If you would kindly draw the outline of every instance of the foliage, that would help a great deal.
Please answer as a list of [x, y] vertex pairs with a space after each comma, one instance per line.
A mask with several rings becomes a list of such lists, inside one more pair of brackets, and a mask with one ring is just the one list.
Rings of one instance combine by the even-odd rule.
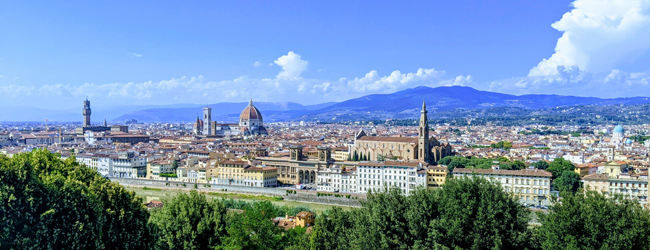
[[161, 210], [154, 213], [150, 222], [158, 227], [160, 236], [156, 246], [160, 249], [213, 249], [221, 244], [221, 240], [226, 234], [226, 207], [222, 202], [206, 199], [205, 195], [201, 194], [194, 190], [191, 190], [189, 195], [181, 193], [163, 206]]
[[369, 193], [367, 201], [362, 202], [362, 208], [347, 212], [331, 210], [317, 218], [310, 240], [311, 249], [489, 249], [525, 249], [529, 238], [529, 233], [527, 229], [528, 211], [512, 197], [502, 191], [501, 187], [483, 178], [467, 179], [451, 179], [446, 183], [445, 188], [432, 190], [420, 189], [406, 197], [399, 189], [388, 189], [379, 193]]
[[508, 141], [501, 141], [495, 144], [491, 144], [490, 147], [493, 148], [509, 150], [511, 147], [512, 149], [512, 143]]
[[574, 172], [574, 171], [567, 170], [562, 173], [562, 175], [553, 181], [553, 185], [555, 189], [561, 192], [569, 192], [573, 193], [577, 192], [581, 185], [581, 180], [580, 175]]
[[531, 165], [538, 169], [543, 170], [545, 170], [551, 165], [547, 164], [549, 163], [543, 160], [539, 160], [541, 161], [537, 161]]
[[244, 213], [233, 213], [230, 219], [229, 226], [227, 230], [228, 235], [224, 239], [224, 243], [220, 249], [279, 249], [282, 245], [283, 239], [282, 234], [284, 230], [276, 226], [271, 219], [275, 217], [276, 212], [274, 206], [268, 201], [253, 203], [250, 207], [246, 209]]
[[2, 226], [0, 233], [0, 249], [149, 249], [154, 239], [151, 228], [147, 225], [149, 214], [142, 204], [142, 200], [115, 182], [111, 182], [93, 170], [77, 163], [73, 156], [63, 161], [58, 156], [45, 150], [35, 150], [28, 153], [17, 154], [10, 158], [0, 155], [0, 219]]
[[173, 173], [162, 173], [158, 176], [163, 177], [177, 178], [177, 174]]
[[540, 214], [540, 220], [542, 224], [536, 235], [543, 249], [648, 249], [650, 245], [650, 214], [635, 201], [627, 199], [610, 199], [594, 191], [573, 194], [564, 193], [560, 202], [554, 203], [549, 214]]
[[556, 179], [566, 171], [574, 171], [575, 167], [575, 165], [569, 161], [562, 158], [555, 158], [553, 162], [550, 163], [548, 168], [546, 170], [552, 173], [553, 175], [552, 179]]

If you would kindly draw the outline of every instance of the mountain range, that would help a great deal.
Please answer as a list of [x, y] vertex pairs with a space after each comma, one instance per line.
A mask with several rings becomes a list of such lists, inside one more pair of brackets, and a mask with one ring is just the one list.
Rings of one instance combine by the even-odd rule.
[[[526, 109], [540, 109], [584, 105], [632, 105], [650, 103], [650, 98], [646, 97], [613, 98], [609, 99], [590, 97], [564, 96], [558, 95], [513, 95], [477, 90], [470, 87], [455, 86], [434, 88], [422, 86], [387, 94], [374, 94], [339, 102], [331, 102], [312, 105], [304, 105], [293, 102], [254, 102], [255, 106], [261, 111], [265, 122], [284, 121], [312, 121], [390, 119], [399, 119], [418, 118], [423, 101], [426, 101], [427, 108], [430, 116], [435, 117], [437, 112], [452, 111], [457, 109], [478, 110], [499, 107], [514, 107]], [[93, 109], [93, 122], [98, 123], [102, 121], [104, 117], [113, 122], [121, 122], [132, 119], [136, 119], [140, 122], [192, 122], [202, 114], [202, 110], [206, 105], [194, 104], [176, 104], [156, 106], [124, 106], [100, 109]], [[6, 109], [0, 116], [0, 121], [42, 121], [45, 117], [52, 121], [81, 121], [81, 107], [77, 110], [67, 110], [57, 111], [28, 108]], [[236, 103], [228, 102], [207, 105], [212, 108], [212, 120], [222, 122], [237, 122], [240, 112], [249, 104], [246, 102]]]
[[[368, 95], [336, 103], [326, 103], [314, 105], [303, 105], [291, 102], [256, 102], [255, 106], [261, 111], [266, 122], [300, 120], [350, 120], [418, 118], [423, 101], [426, 101], [427, 107], [431, 114], [440, 111], [445, 111], [457, 109], [485, 109], [495, 107], [515, 107], [527, 109], [539, 109], [583, 105], [613, 105], [617, 104], [630, 105], [649, 103], [650, 98], [646, 97], [615, 98], [607, 99], [592, 97], [563, 96], [559, 95], [513, 95], [477, 90], [470, 87], [455, 86], [434, 88], [421, 86], [389, 94], [378, 94]], [[113, 120], [122, 121], [132, 118], [143, 122], [190, 122], [195, 120], [197, 115], [202, 114], [202, 107], [187, 108], [158, 108], [148, 109], [130, 112]], [[217, 103], [209, 105], [212, 109], [213, 120], [223, 122], [233, 122], [238, 120], [239, 114], [248, 103]]]

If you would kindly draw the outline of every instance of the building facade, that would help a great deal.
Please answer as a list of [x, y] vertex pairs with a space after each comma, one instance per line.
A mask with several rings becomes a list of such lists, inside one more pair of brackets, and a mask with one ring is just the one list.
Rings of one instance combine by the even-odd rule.
[[500, 184], [504, 191], [513, 194], [521, 203], [529, 205], [550, 205], [551, 183], [552, 174], [548, 171], [535, 169], [513, 170], [487, 169], [454, 168], [453, 173], [455, 178], [461, 178], [465, 177], [472, 178], [476, 176], [486, 178], [492, 181]]
[[417, 138], [405, 137], [391, 137], [369, 136], [362, 130], [356, 134], [354, 144], [350, 150], [350, 156], [362, 157], [366, 160], [371, 161], [378, 161], [395, 158], [407, 161], [418, 161], [433, 164], [437, 163], [437, 161], [446, 156], [452, 155], [452, 146], [448, 143], [440, 143], [435, 137], [429, 137], [429, 126], [426, 105], [423, 101]]
[[358, 193], [364, 194], [372, 190], [373, 192], [382, 191], [386, 188], [399, 188], [404, 194], [408, 195], [419, 187], [423, 187], [425, 180], [418, 180], [418, 178], [426, 178], [426, 175], [418, 175], [418, 171], [425, 169], [426, 167], [422, 162], [409, 162], [388, 161], [384, 162], [362, 162], [357, 165], [358, 185]]

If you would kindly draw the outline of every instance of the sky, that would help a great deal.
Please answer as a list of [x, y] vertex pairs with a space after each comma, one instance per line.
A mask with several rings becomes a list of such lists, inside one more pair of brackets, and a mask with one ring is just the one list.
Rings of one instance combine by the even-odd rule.
[[508, 94], [553, 94], [610, 98], [617, 97], [650, 96], [650, 0], [506, 1], [457, 1], [57, 1], [3, 1], [0, 10], [0, 105], [7, 107], [30, 107], [44, 109], [77, 108], [87, 96], [94, 106], [155, 105], [190, 103], [244, 102], [248, 100], [310, 104], [345, 100], [365, 95], [390, 93], [422, 85], [431, 87], [459, 85]]

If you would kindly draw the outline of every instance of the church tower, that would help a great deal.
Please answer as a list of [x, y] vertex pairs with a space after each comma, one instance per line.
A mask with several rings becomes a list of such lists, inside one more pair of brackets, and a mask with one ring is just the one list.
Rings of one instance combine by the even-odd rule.
[[84, 118], [83, 128], [84, 127], [90, 127], [91, 125], [90, 119], [91, 113], [90, 103], [88, 99], [86, 98], [87, 99], [83, 102], [84, 106], [82, 111]]
[[204, 119], [203, 120], [203, 135], [212, 135], [211, 126], [211, 108], [208, 106], [206, 106], [203, 110]]
[[429, 127], [425, 102], [423, 101], [419, 126], [418, 149], [418, 159], [424, 162], [428, 162], [428, 157], [430, 149], [429, 146]]

